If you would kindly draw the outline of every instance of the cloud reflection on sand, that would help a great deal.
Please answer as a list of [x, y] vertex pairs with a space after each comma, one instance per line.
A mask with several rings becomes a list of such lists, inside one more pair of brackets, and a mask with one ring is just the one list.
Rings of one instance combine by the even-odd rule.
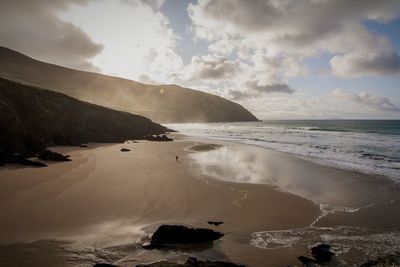
[[[194, 153], [190, 154], [194, 161], [199, 167], [204, 175], [210, 176], [221, 180], [240, 183], [267, 184], [275, 186], [280, 190], [298, 195], [319, 204], [328, 205], [334, 207], [349, 207], [354, 208], [367, 206], [373, 203], [385, 203], [396, 197], [396, 190], [393, 190], [391, 182], [380, 178], [319, 165], [314, 163], [293, 157], [287, 154], [252, 146], [233, 144], [230, 143], [226, 145], [213, 150]], [[371, 198], [371, 192], [375, 192], [377, 197]]]

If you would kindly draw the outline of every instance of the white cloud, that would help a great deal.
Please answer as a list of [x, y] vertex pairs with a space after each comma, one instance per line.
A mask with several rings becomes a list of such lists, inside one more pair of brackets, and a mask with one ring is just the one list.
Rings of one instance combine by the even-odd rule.
[[285, 95], [273, 93], [266, 95], [259, 95], [256, 97], [248, 97], [247, 92], [235, 91], [224, 95], [232, 99], [240, 100], [240, 103], [250, 110], [260, 119], [353, 119], [365, 118], [374, 119], [389, 118], [394, 119], [398, 119], [400, 108], [386, 98], [368, 93], [362, 93], [356, 94], [341, 90], [334, 90], [318, 96], [311, 96], [302, 92], [300, 89], [292, 93], [291, 97], [286, 97]]
[[115, 75], [132, 79], [137, 79], [145, 77], [157, 83], [169, 83], [171, 78], [176, 71], [182, 68], [183, 64], [181, 57], [175, 51], [176, 43], [178, 38], [170, 27], [168, 19], [159, 11], [163, 1], [157, 0], [152, 1], [134, 0], [125, 0], [121, 1], [107, 0], [101, 1], [91, 1], [86, 7], [77, 7], [67, 13], [62, 14], [63, 18], [75, 24], [81, 28], [94, 40], [104, 46], [104, 50], [94, 58], [93, 63], [102, 70], [105, 74]]
[[[292, 66], [300, 65], [303, 59], [312, 56], [316, 56], [324, 52], [332, 53], [335, 57], [331, 60], [332, 74], [343, 77], [377, 74], [384, 75], [399, 74], [399, 56], [387, 38], [377, 36], [365, 28], [361, 23], [367, 19], [386, 22], [400, 14], [400, 2], [391, 0], [375, 1], [371, 0], [359, 1], [335, 1], [293, 0], [285, 1], [263, 0], [250, 1], [232, 0], [201, 0], [196, 4], [189, 4], [188, 11], [193, 23], [192, 30], [198, 38], [202, 38], [211, 42], [210, 49], [217, 52], [230, 53], [235, 50], [243, 60], [252, 55], [266, 55], [273, 61], [282, 61], [290, 57]], [[282, 72], [284, 76], [293, 75], [291, 70]], [[301, 75], [305, 71], [298, 68], [296, 75]], [[234, 44], [234, 48], [228, 46], [227, 43]]]
[[341, 77], [357, 77], [367, 75], [385, 75], [400, 74], [400, 56], [393, 51], [385, 52], [374, 52], [372, 51], [367, 53], [354, 52], [343, 55], [338, 55], [333, 57], [330, 62], [331, 62], [332, 70], [335, 75]]
[[354, 94], [340, 89], [336, 89], [330, 94], [334, 97], [344, 100], [352, 102], [371, 109], [379, 111], [400, 112], [400, 108], [394, 104], [388, 99], [384, 97], [371, 94], [366, 92], [362, 92], [358, 94]]
[[50, 0], [36, 1], [25, 1], [3, 0], [0, 3], [0, 45], [5, 46], [23, 53], [40, 60], [73, 68], [88, 70], [95, 70], [90, 60], [102, 51], [102, 45], [95, 42], [84, 32], [78, 27], [59, 18], [57, 13], [79, 6], [87, 4], [88, 0], [73, 0], [69, 1], [65, 0], [54, 1]]
[[291, 87], [285, 84], [269, 84], [263, 85], [256, 82], [258, 81], [247, 81], [246, 83], [247, 87], [252, 89], [258, 92], [263, 93], [279, 92], [288, 93], [293, 93], [294, 91]]
[[226, 58], [215, 54], [207, 54], [209, 55], [197, 56], [193, 56], [190, 65], [187, 66], [187, 71], [189, 76], [188, 79], [199, 80], [212, 80], [233, 79], [240, 67], [237, 63]]

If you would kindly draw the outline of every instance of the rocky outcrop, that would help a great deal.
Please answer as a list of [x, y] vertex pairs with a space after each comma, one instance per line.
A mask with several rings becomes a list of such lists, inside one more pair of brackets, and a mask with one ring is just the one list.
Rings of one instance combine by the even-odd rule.
[[173, 141], [173, 139], [168, 137], [165, 135], [150, 135], [145, 138], [145, 139], [151, 141]]
[[244, 121], [257, 121], [256, 117], [240, 105], [215, 95], [174, 85], [149, 85], [125, 79], [87, 72], [70, 69], [38, 61], [5, 47], [0, 47], [0, 77], [60, 92], [82, 100], [107, 107], [145, 116], [157, 122], [164, 123], [199, 122], [221, 122]]
[[131, 149], [123, 148], [119, 151], [124, 152], [129, 152], [130, 150]]
[[162, 248], [171, 246], [191, 244], [194, 243], [203, 243], [212, 242], [221, 238], [224, 234], [214, 231], [210, 229], [198, 228], [190, 228], [185, 226], [177, 225], [161, 225], [156, 231], [151, 238], [150, 244], [144, 246], [144, 248], [149, 249]]
[[327, 244], [320, 244], [311, 248], [311, 253], [313, 257], [314, 258], [310, 258], [303, 256], [299, 256], [298, 259], [304, 264], [319, 264], [328, 263], [332, 260], [332, 256], [336, 254], [331, 250], [331, 246]]
[[208, 224], [215, 226], [218, 226], [224, 223], [225, 222], [219, 221], [208, 221]]
[[53, 161], [71, 161], [68, 157], [56, 152], [50, 151], [49, 149], [45, 149], [45, 150], [39, 153], [38, 156], [39, 159]]
[[[110, 109], [80, 101], [71, 97], [58, 93], [25, 85], [0, 78], [0, 162], [5, 163], [15, 162], [20, 159], [35, 156], [51, 145], [74, 145], [78, 146], [90, 142], [122, 142], [126, 140], [143, 139], [149, 135], [159, 135], [170, 130], [144, 117]], [[54, 153], [50, 157], [55, 158]], [[45, 157], [50, 156], [47, 152]]]
[[[165, 261], [156, 262], [149, 264], [139, 264], [135, 266], [137, 267], [244, 267], [244, 265], [240, 265], [229, 262], [221, 261], [205, 261], [197, 259], [193, 257], [189, 257], [185, 263], [183, 264], [174, 263]], [[98, 263], [93, 266], [96, 267], [119, 267], [116, 265], [104, 263]]]
[[204, 261], [191, 257], [189, 257], [187, 261], [183, 264], [172, 263], [164, 261], [153, 263], [152, 264], [138, 265], [135, 267], [244, 267], [244, 265], [238, 265], [230, 262], [218, 261]]
[[0, 166], [2, 166], [5, 164], [19, 164], [27, 166], [38, 167], [47, 167], [47, 165], [41, 162], [28, 159], [25, 157], [21, 155], [8, 152], [5, 152], [0, 150]]

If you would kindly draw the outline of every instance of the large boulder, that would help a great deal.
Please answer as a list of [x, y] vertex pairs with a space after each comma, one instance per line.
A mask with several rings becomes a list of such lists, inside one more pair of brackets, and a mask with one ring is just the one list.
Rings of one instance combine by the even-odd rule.
[[185, 226], [177, 225], [161, 225], [156, 231], [153, 235], [149, 245], [143, 247], [147, 249], [161, 248], [170, 246], [197, 243], [207, 243], [212, 242], [221, 238], [224, 234], [214, 231], [210, 229], [198, 228], [190, 228]]
[[311, 248], [311, 253], [313, 257], [314, 258], [310, 258], [303, 256], [299, 256], [298, 258], [303, 264], [307, 265], [314, 264], [321, 264], [328, 263], [332, 260], [332, 256], [336, 254], [331, 250], [331, 246], [327, 244], [320, 244]]
[[313, 256], [317, 262], [322, 263], [330, 262], [332, 258], [333, 254], [334, 255], [336, 254], [332, 252], [331, 247], [330, 245], [326, 244], [321, 244], [311, 248], [311, 252]]

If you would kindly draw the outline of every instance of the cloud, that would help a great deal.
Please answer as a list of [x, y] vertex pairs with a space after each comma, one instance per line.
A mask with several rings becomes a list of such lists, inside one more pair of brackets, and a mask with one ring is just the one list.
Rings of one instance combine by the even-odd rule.
[[238, 101], [257, 98], [263, 98], [267, 95], [274, 93], [288, 93], [290, 94], [296, 91], [287, 84], [274, 84], [260, 85], [255, 81], [248, 81], [244, 83], [244, 90], [230, 89], [227, 93], [225, 97], [229, 98], [229, 99]]
[[[381, 22], [387, 22], [400, 14], [400, 2], [391, 0], [376, 1], [372, 0], [340, 1], [319, 1], [309, 0], [287, 1], [261, 0], [248, 1], [234, 0], [201, 0], [196, 4], [190, 4], [187, 9], [193, 24], [192, 29], [197, 38], [201, 38], [211, 42], [210, 47], [213, 51], [224, 53], [230, 53], [234, 51], [243, 59], [247, 58], [252, 55], [265, 55], [276, 63], [290, 57], [293, 66], [300, 65], [303, 59], [309, 57], [315, 57], [325, 52], [333, 55], [331, 62], [332, 74], [342, 77], [349, 77], [365, 75], [390, 75], [399, 73], [399, 56], [388, 39], [377, 35], [371, 32], [362, 25], [363, 21], [370, 20]], [[290, 71], [283, 71], [283, 75], [291, 75]], [[234, 48], [227, 46], [226, 43], [234, 44]], [[301, 71], [297, 75], [305, 72]]]
[[124, 3], [130, 4], [133, 5], [144, 4], [148, 5], [154, 9], [156, 10], [160, 9], [163, 4], [164, 4], [164, 0], [120, 0]]
[[226, 58], [215, 55], [205, 55], [203, 56], [196, 56], [192, 57], [191, 63], [193, 68], [192, 72], [193, 78], [200, 79], [212, 80], [225, 79], [232, 79], [232, 76], [236, 74], [238, 70], [238, 66], [235, 62], [231, 61]]
[[389, 53], [377, 53], [373, 52], [367, 53], [358, 53], [356, 52], [343, 55], [338, 55], [332, 58], [330, 62], [332, 67], [333, 72], [336, 76], [343, 77], [357, 77], [365, 75], [392, 75], [400, 73], [400, 56], [396, 53], [392, 51], [387, 52]]
[[226, 96], [229, 99], [239, 101], [250, 98], [253, 98], [254, 96], [254, 94], [252, 94], [246, 91], [246, 92], [234, 90], [229, 90]]
[[256, 82], [258, 81], [248, 81], [245, 83], [247, 87], [258, 92], [263, 93], [270, 93], [274, 92], [287, 93], [292, 93], [295, 91], [291, 87], [286, 84], [269, 84], [263, 85]]
[[102, 51], [102, 45], [96, 43], [84, 32], [78, 27], [62, 20], [57, 16], [58, 12], [65, 11], [75, 5], [85, 5], [89, 1], [83, 0], [64, 0], [54, 1], [50, 0], [36, 1], [24, 1], [4, 0], [0, 2], [0, 45], [8, 47], [16, 50], [38, 59], [49, 62], [73, 68], [88, 70], [95, 70], [90, 60]]
[[136, 80], [142, 78], [153, 83], [170, 83], [175, 73], [183, 67], [183, 63], [182, 59], [175, 51], [177, 41], [179, 38], [170, 27], [168, 18], [163, 15], [160, 10], [164, 1], [158, 0], [147, 1], [143, 0], [125, 0], [121, 1], [111, 0], [103, 0], [101, 1], [91, 1], [85, 6], [77, 6], [69, 11], [62, 14], [64, 19], [79, 26], [94, 40], [104, 46], [103, 51], [96, 56], [93, 61], [94, 65], [101, 69], [103, 73], [109, 74]]
[[232, 0], [201, 0], [196, 4], [190, 4], [188, 8], [188, 12], [194, 23], [194, 29], [200, 37], [206, 30], [210, 33], [203, 37], [213, 38], [220, 37], [226, 34], [231, 36], [248, 34], [257, 35], [268, 32], [272, 38], [292, 37], [297, 40], [308, 41], [314, 40], [338, 31], [342, 30], [344, 22], [358, 21], [364, 19], [377, 20], [375, 21], [386, 22], [392, 19], [399, 14], [399, 8], [400, 4], [394, 0], [383, 0], [378, 2], [374, 0], [336, 1], [317, 1], [309, 0], [287, 1], [261, 0], [250, 1]]
[[400, 112], [400, 108], [394, 104], [388, 99], [384, 97], [379, 96], [364, 92], [358, 93], [360, 94], [355, 94], [345, 91], [341, 89], [337, 89], [331, 92], [331, 94], [334, 97], [345, 100], [350, 101], [369, 108], [379, 111]]
[[159, 85], [160, 83], [152, 79], [148, 74], [143, 73], [138, 77], [138, 81], [142, 82], [142, 83], [154, 85]]

